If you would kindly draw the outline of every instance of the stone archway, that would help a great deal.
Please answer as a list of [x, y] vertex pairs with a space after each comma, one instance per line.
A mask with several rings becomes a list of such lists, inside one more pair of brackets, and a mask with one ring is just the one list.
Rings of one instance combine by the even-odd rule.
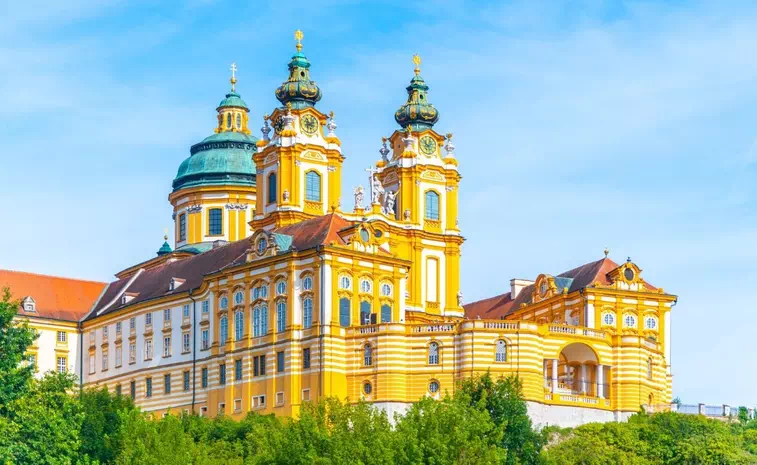
[[558, 358], [550, 360], [545, 360], [544, 370], [545, 376], [545, 388], [549, 388], [552, 392], [567, 395], [583, 395], [599, 397], [606, 397], [607, 392], [605, 371], [606, 367], [600, 364], [597, 354], [591, 347], [583, 343], [570, 343], [560, 351]]

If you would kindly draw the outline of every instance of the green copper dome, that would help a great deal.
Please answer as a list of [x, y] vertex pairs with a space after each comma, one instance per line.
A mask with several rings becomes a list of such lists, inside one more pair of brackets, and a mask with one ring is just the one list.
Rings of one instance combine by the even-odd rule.
[[410, 85], [406, 88], [408, 95], [407, 102], [398, 109], [395, 114], [395, 120], [401, 127], [406, 128], [409, 124], [415, 130], [422, 130], [432, 128], [439, 118], [439, 114], [432, 104], [428, 102], [428, 97], [427, 93], [429, 88], [421, 76], [419, 67], [420, 59], [416, 54], [413, 61], [416, 63], [415, 74], [411, 81]]
[[225, 98], [219, 103], [218, 109], [229, 107], [237, 107], [249, 111], [249, 109], [239, 94], [232, 90], [230, 93], [226, 94]]
[[310, 80], [309, 73], [310, 62], [301, 51], [302, 47], [299, 42], [303, 35], [298, 31], [299, 35], [295, 35], [298, 41], [297, 46], [297, 53], [294, 54], [288, 66], [289, 72], [289, 77], [275, 92], [277, 99], [284, 105], [291, 103], [292, 108], [299, 109], [314, 106], [322, 97], [321, 90], [314, 81]]
[[172, 250], [170, 246], [166, 240], [157, 252], [157, 256], [161, 256], [172, 252]]
[[238, 132], [221, 132], [208, 137], [201, 142], [192, 146], [190, 150], [191, 156], [181, 163], [173, 183], [173, 190], [176, 191], [184, 188], [211, 185], [228, 185], [255, 186], [255, 167], [252, 158], [257, 149], [256, 144], [257, 138]]

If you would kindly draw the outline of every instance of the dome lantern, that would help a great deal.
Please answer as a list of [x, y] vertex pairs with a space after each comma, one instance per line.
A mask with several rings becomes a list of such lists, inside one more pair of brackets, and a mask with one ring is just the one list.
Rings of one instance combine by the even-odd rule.
[[408, 95], [407, 102], [398, 109], [395, 114], [395, 120], [401, 127], [406, 128], [409, 124], [414, 130], [418, 131], [432, 128], [439, 118], [438, 112], [431, 103], [428, 102], [428, 97], [427, 93], [429, 89], [422, 77], [420, 75], [420, 65], [421, 61], [420, 56], [416, 54], [413, 58], [415, 75], [411, 80], [410, 85], [406, 88]]
[[292, 57], [288, 66], [289, 72], [289, 78], [276, 89], [276, 98], [285, 106], [290, 102], [293, 109], [300, 109], [314, 106], [322, 97], [321, 91], [315, 82], [310, 79], [309, 73], [310, 63], [302, 52], [302, 46], [301, 41], [304, 36], [301, 30], [296, 30], [295, 35], [297, 52]]

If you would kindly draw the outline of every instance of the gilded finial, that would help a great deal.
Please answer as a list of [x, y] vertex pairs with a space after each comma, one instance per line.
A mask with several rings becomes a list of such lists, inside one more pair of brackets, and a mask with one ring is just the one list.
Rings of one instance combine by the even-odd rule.
[[292, 108], [292, 104], [291, 102], [287, 102], [286, 105], [287, 110], [291, 110]]
[[384, 136], [383, 138], [382, 136], [382, 143], [386, 143], [388, 139], [386, 139], [388, 138]]
[[335, 114], [334, 111], [330, 111], [329, 113], [329, 117], [332, 119], [334, 119]]
[[233, 93], [235, 90], [235, 85], [237, 81], [235, 75], [237, 68], [235, 62], [233, 62], [230, 67], [230, 70], [232, 74], [230, 81], [231, 85], [231, 89]]
[[168, 229], [166, 228], [164, 228], [164, 240], [168, 241]]
[[446, 139], [451, 141], [451, 140], [453, 137], [453, 133], [447, 133], [446, 135]]
[[609, 254], [610, 250], [606, 247], [604, 250], [604, 254], [605, 258], [607, 258]]
[[266, 113], [264, 116], [264, 121], [268, 121], [270, 119], [270, 115]]
[[409, 123], [408, 126], [406, 128], [406, 132], [409, 134], [411, 134], [413, 129], [412, 128], [412, 127]]
[[303, 32], [299, 29], [294, 33], [294, 37], [297, 42], [296, 47], [298, 52], [302, 51], [302, 46], [301, 42], [304, 36]]
[[416, 53], [413, 57], [413, 62], [415, 65], [415, 74], [418, 75], [420, 74], [420, 67], [421, 59], [419, 55], [417, 54]]

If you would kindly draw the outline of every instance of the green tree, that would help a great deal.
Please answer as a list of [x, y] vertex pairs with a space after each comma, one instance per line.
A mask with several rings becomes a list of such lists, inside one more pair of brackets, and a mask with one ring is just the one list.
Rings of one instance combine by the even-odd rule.
[[2, 295], [0, 302], [0, 414], [3, 414], [10, 403], [24, 394], [28, 390], [30, 381], [33, 375], [33, 366], [24, 362], [28, 348], [32, 345], [37, 336], [27, 323], [14, 320], [19, 308], [19, 302], [11, 298], [11, 294], [9, 288], [5, 288], [1, 291]]
[[82, 442], [81, 453], [103, 464], [113, 464], [122, 447], [123, 443], [121, 436], [123, 412], [135, 409], [132, 401], [129, 397], [109, 393], [107, 389], [104, 387], [100, 389], [85, 390], [81, 395], [80, 402], [84, 417], [81, 428], [81, 438]]
[[534, 431], [522, 393], [522, 385], [519, 379], [514, 376], [493, 380], [489, 372], [482, 376], [464, 380], [460, 386], [460, 394], [469, 399], [472, 405], [481, 405], [488, 413], [494, 424], [504, 428], [504, 433], [500, 445], [508, 451], [507, 465], [524, 464], [528, 465], [539, 463], [540, 451], [544, 443], [542, 436]]

